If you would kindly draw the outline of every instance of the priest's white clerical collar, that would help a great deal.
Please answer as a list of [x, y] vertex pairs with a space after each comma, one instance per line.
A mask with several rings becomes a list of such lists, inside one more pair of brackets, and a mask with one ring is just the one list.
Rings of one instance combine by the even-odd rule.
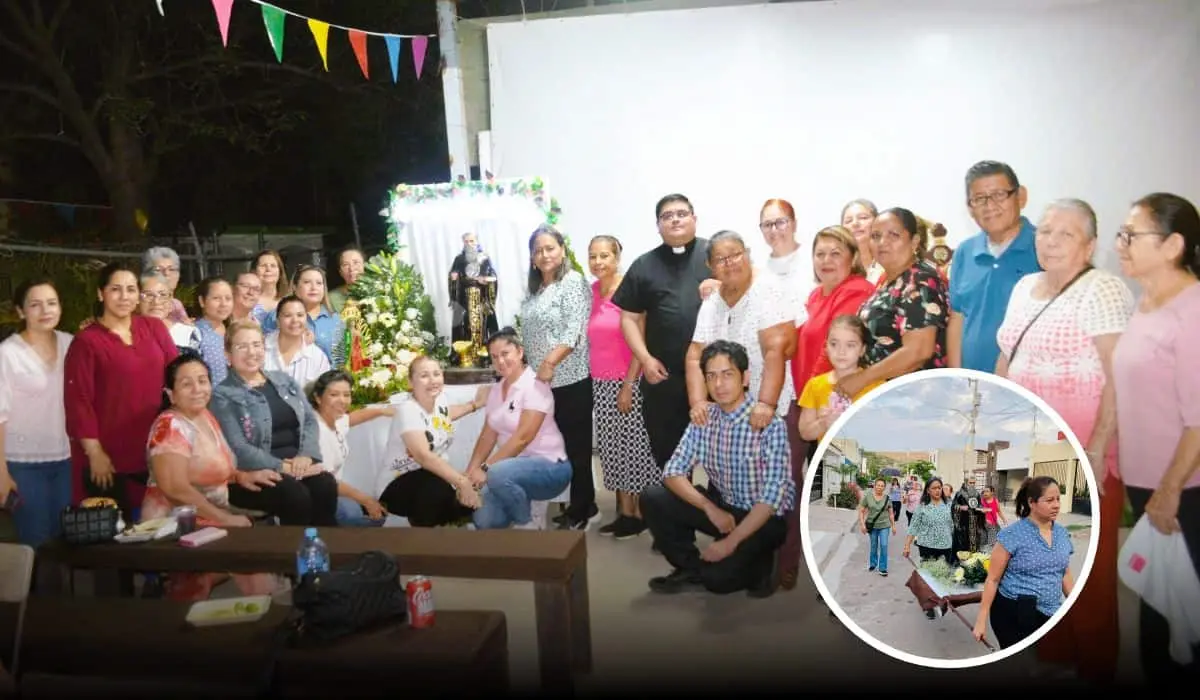
[[687, 246], [680, 246], [676, 247], [672, 247], [671, 250], [673, 254], [677, 255], [681, 255], [687, 252]]

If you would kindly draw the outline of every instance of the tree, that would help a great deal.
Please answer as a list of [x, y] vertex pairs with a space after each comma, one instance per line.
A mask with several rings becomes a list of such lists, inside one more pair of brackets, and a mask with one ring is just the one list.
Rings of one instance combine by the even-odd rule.
[[[167, 158], [174, 156], [176, 169], [202, 169], [215, 162], [244, 163], [279, 146], [281, 135], [301, 129], [310, 112], [332, 102], [330, 90], [359, 94], [386, 90], [381, 83], [364, 81], [352, 59], [339, 73], [323, 71], [311, 39], [292, 25], [285, 37], [285, 62], [275, 62], [260, 21], [255, 21], [256, 4], [235, 3], [228, 50], [222, 46], [210, 3], [169, 3], [168, 17], [162, 18], [151, 2], [72, 2], [68, 0], [0, 0], [0, 56], [0, 91], [26, 99], [2, 101], [0, 117], [8, 127], [0, 139], [77, 149], [91, 166], [113, 209], [114, 234], [124, 240], [138, 237], [137, 210], [150, 212], [151, 192]], [[375, 15], [374, 23], [394, 19], [395, 2], [354, 3], [342, 12]], [[202, 144], [236, 156], [191, 149]]]
[[910, 462], [905, 465], [905, 468], [908, 473], [916, 474], [923, 483], [928, 481], [934, 474], [936, 470], [936, 466], [931, 462], [924, 460], [917, 460], [919, 461]]

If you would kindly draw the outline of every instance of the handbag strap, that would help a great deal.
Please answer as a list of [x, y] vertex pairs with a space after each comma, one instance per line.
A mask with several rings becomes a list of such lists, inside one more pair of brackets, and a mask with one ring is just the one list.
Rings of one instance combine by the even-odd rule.
[[1064, 285], [1034, 316], [1022, 331], [1015, 343], [1008, 359], [1010, 365], [1015, 357], [1018, 349], [1029, 330], [1037, 321], [1071, 286], [1094, 268], [1089, 264]]

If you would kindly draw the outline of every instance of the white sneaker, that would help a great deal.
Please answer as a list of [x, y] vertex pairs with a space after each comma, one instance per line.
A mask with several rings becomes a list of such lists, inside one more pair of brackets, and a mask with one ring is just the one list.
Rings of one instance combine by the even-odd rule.
[[539, 530], [544, 529], [538, 525], [534, 519], [528, 522], [523, 524], [513, 524], [512, 529], [531, 530]]
[[536, 526], [528, 529], [536, 529], [543, 530], [547, 529], [547, 519], [549, 502], [543, 501], [535, 501], [531, 503], [531, 523]]

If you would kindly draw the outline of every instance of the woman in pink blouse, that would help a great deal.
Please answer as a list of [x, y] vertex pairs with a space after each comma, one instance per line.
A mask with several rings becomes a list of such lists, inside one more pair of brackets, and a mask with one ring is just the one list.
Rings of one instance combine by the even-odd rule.
[[505, 327], [490, 338], [487, 343], [493, 367], [501, 379], [488, 392], [485, 423], [468, 464], [467, 477], [481, 493], [482, 505], [472, 516], [477, 529], [501, 529], [511, 525], [523, 529], [539, 529], [532, 512], [532, 501], [546, 501], [560, 495], [570, 485], [572, 473], [563, 438], [554, 420], [555, 397], [547, 384], [537, 379], [536, 372], [526, 364], [524, 347], [516, 331]]
[[1113, 274], [1090, 266], [1097, 242], [1096, 214], [1085, 201], [1064, 198], [1049, 205], [1039, 222], [1034, 242], [1042, 271], [1023, 277], [1014, 288], [997, 339], [1001, 352], [995, 371], [1037, 394], [1055, 409], [1086, 447], [1100, 490], [1100, 539], [1093, 570], [1079, 598], [1064, 620], [1050, 631], [1038, 646], [1038, 656], [1041, 661], [1075, 667], [1083, 678], [1103, 682], [1112, 680], [1119, 650], [1116, 572], [1119, 528], [1124, 502], [1123, 491], [1116, 475], [1116, 404], [1111, 378], [1113, 352], [1132, 312], [1133, 298], [1126, 285]]
[[[1119, 468], [1135, 517], [1147, 517], [1155, 529], [1166, 534], [1182, 532], [1196, 575], [1200, 577], [1200, 364], [1195, 360], [1200, 336], [1200, 214], [1192, 203], [1174, 194], [1154, 193], [1135, 203], [1116, 237], [1122, 272], [1139, 283], [1143, 293], [1112, 357], [1120, 448]], [[1171, 621], [1142, 601], [1138, 640], [1145, 679], [1163, 689], [1195, 678], [1200, 671], [1200, 654], [1186, 666], [1175, 663], [1169, 653]]]
[[638, 496], [647, 486], [661, 482], [661, 471], [655, 462], [642, 416], [642, 399], [639, 387], [640, 365], [626, 343], [620, 327], [621, 309], [610, 301], [624, 277], [618, 272], [622, 246], [614, 236], [602, 235], [593, 238], [588, 247], [589, 270], [596, 279], [592, 286], [592, 308], [588, 324], [589, 360], [594, 389], [594, 410], [597, 438], [605, 488], [617, 494], [617, 517], [599, 529], [600, 534], [620, 540], [636, 537], [646, 529], [638, 504]]
[[140, 295], [139, 279], [133, 271], [119, 263], [111, 263], [100, 270], [97, 288], [98, 301], [95, 320], [75, 336], [66, 355], [64, 397], [67, 433], [70, 438], [75, 503], [88, 496], [106, 496], [118, 502], [127, 522], [135, 521], [142, 502], [148, 470], [145, 448], [147, 436], [160, 408], [165, 367], [179, 352], [161, 320], [135, 314]]

